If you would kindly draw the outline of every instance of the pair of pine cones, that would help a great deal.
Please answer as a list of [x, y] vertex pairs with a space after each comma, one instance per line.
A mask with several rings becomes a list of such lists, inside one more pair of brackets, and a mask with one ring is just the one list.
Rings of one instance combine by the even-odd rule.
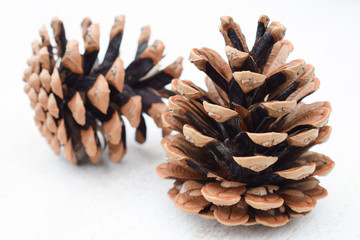
[[[164, 138], [162, 142], [169, 161], [158, 166], [156, 171], [162, 178], [175, 179], [174, 186], [167, 193], [177, 207], [186, 212], [210, 219], [217, 219], [220, 223], [231, 226], [260, 224], [272, 227], [283, 226], [293, 217], [305, 215], [311, 211], [318, 199], [326, 196], [327, 192], [315, 177], [327, 174], [334, 167], [334, 162], [328, 157], [308, 150], [313, 146], [328, 140], [331, 130], [327, 123], [331, 110], [329, 102], [305, 103], [301, 100], [319, 88], [319, 79], [314, 76], [314, 67], [301, 59], [285, 62], [293, 47], [289, 41], [283, 40], [286, 28], [276, 21], [270, 24], [268, 16], [263, 15], [259, 18], [254, 47], [250, 50], [239, 25], [230, 17], [222, 17], [220, 31], [225, 39], [227, 62], [215, 51], [209, 48], [193, 49], [190, 54], [190, 61], [200, 70], [206, 73], [207, 92], [190, 81], [179, 79], [182, 71], [182, 57], [178, 58], [174, 63], [161, 70], [159, 64], [163, 56], [164, 44], [158, 40], [149, 46], [150, 26], [142, 28], [134, 61], [125, 68], [123, 62], [119, 57], [119, 49], [124, 29], [124, 16], [116, 17], [110, 33], [110, 41], [104, 59], [100, 64], [97, 56], [99, 52], [99, 25], [86, 18], [81, 24], [85, 49], [83, 54], [79, 53], [78, 41], [67, 41], [62, 21], [54, 17], [51, 23], [56, 44], [52, 45], [45, 26], [40, 29], [41, 42], [32, 42], [33, 55], [28, 61], [28, 68], [24, 71], [25, 90], [35, 111], [35, 123], [56, 154], [60, 154], [62, 145], [65, 158], [76, 164], [86, 161], [98, 163], [103, 150], [107, 146], [110, 159], [117, 163], [126, 153], [125, 130], [123, 116], [136, 128], [136, 141], [143, 143], [146, 138], [146, 126], [143, 113], [149, 114], [163, 131]], [[172, 91], [164, 88], [171, 82]], [[161, 98], [168, 98], [168, 107]], [[170, 135], [173, 130], [179, 133]]]

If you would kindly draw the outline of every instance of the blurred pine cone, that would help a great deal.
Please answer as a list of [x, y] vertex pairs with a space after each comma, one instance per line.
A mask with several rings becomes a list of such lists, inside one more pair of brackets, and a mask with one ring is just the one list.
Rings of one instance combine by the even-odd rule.
[[217, 52], [207, 48], [193, 49], [190, 54], [190, 59], [196, 67], [207, 74], [205, 81], [208, 89], [207, 93], [190, 81], [174, 79], [171, 85], [178, 95], [170, 97], [169, 102], [170, 111], [163, 114], [163, 124], [181, 134], [165, 136], [162, 143], [170, 161], [158, 166], [157, 171], [162, 178], [176, 179], [174, 187], [167, 193], [177, 207], [186, 212], [200, 215], [205, 218], [216, 219], [223, 224], [232, 226], [260, 224], [273, 227], [284, 225], [294, 216], [299, 216], [309, 213], [315, 205], [318, 199], [327, 196], [327, 191], [319, 185], [315, 175], [321, 176], [326, 174], [334, 167], [334, 161], [323, 155], [308, 151], [312, 146], [322, 143], [329, 137], [331, 129], [327, 124], [331, 109], [329, 102], [320, 102], [306, 104], [301, 100], [319, 88], [319, 79], [314, 76], [314, 67], [300, 59], [286, 63], [287, 58], [293, 47], [289, 41], [283, 39], [286, 29], [278, 22], [269, 23], [268, 16], [261, 16], [259, 20], [254, 47], [249, 51], [239, 25], [230, 17], [222, 17], [220, 29], [226, 43], [225, 51], [230, 64], [224, 61]]
[[134, 61], [125, 69], [123, 62], [119, 57], [119, 48], [123, 35], [125, 16], [117, 16], [110, 32], [110, 41], [103, 61], [100, 65], [97, 57], [99, 50], [99, 24], [93, 24], [89, 18], [84, 19], [81, 25], [84, 40], [85, 52], [80, 55], [77, 40], [67, 41], [63, 24], [58, 18], [54, 18], [51, 23], [55, 39], [56, 46], [52, 45], [45, 26], [40, 29], [41, 43], [35, 41], [32, 45], [33, 56], [28, 61], [29, 67], [25, 70], [23, 80], [27, 83], [24, 88], [30, 99], [32, 107], [35, 111], [35, 121], [41, 132], [56, 154], [60, 154], [60, 147], [64, 145], [64, 156], [74, 164], [87, 160], [95, 163], [99, 162], [103, 146], [108, 145], [109, 149], [109, 156], [112, 161], [118, 162], [126, 152], [125, 131], [124, 122], [121, 115], [125, 116], [129, 121], [132, 127], [136, 127], [136, 140], [141, 143], [146, 140], [146, 127], [142, 112], [146, 113], [154, 119], [158, 127], [162, 127], [161, 114], [168, 109], [160, 97], [168, 97], [172, 92], [163, 88], [175, 77], [179, 77], [182, 71], [182, 58], [178, 58], [173, 64], [160, 71], [158, 62], [163, 58], [164, 44], [158, 40], [148, 46], [150, 35], [150, 27], [146, 26], [142, 30], [138, 43], [138, 47]]

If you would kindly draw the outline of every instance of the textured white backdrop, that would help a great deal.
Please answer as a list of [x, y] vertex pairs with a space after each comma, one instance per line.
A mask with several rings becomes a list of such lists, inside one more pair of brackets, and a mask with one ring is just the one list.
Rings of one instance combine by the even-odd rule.
[[[210, 239], [360, 239], [358, 202], [360, 196], [358, 139], [359, 133], [358, 92], [360, 85], [359, 72], [359, 33], [358, 14], [360, 7], [359, 1], [219, 1], [104, 1], [9, 1], [3, 2], [0, 11], [0, 107], [1, 111], [0, 128], [0, 239]], [[149, 24], [152, 28], [152, 39], [162, 39], [166, 46], [164, 65], [179, 56], [185, 56], [183, 78], [195, 80], [199, 85], [205, 76], [186, 60], [191, 48], [207, 46], [218, 51], [223, 55], [224, 43], [218, 28], [220, 16], [230, 15], [240, 24], [251, 46], [253, 42], [259, 14], [267, 14], [271, 20], [279, 21], [287, 27], [286, 39], [292, 41], [295, 48], [289, 59], [302, 58], [316, 67], [316, 75], [321, 79], [321, 88], [306, 101], [330, 100], [334, 109], [329, 123], [334, 128], [329, 143], [319, 146], [315, 150], [330, 156], [336, 163], [335, 169], [327, 176], [320, 179], [323, 186], [328, 189], [329, 195], [326, 199], [320, 200], [312, 213], [305, 217], [293, 220], [285, 226], [275, 229], [258, 226], [246, 227], [225, 227], [215, 222], [186, 214], [175, 208], [166, 194], [173, 181], [159, 179], [154, 170], [155, 166], [167, 160], [159, 144], [162, 135], [148, 117], [148, 141], [141, 146], [134, 141], [134, 132], [127, 123], [128, 139], [128, 152], [120, 164], [113, 164], [103, 155], [104, 161], [99, 165], [72, 166], [68, 161], [54, 155], [38, 131], [33, 121], [33, 111], [23, 90], [22, 74], [26, 66], [26, 61], [31, 55], [31, 42], [38, 37], [38, 28], [45, 23], [50, 30], [51, 17], [57, 16], [64, 21], [67, 37], [81, 41], [80, 23], [85, 16], [90, 16], [93, 21], [100, 23], [102, 49], [106, 48], [113, 19], [118, 14], [126, 14], [125, 33], [121, 48], [121, 56], [127, 65], [134, 55], [141, 26]]]

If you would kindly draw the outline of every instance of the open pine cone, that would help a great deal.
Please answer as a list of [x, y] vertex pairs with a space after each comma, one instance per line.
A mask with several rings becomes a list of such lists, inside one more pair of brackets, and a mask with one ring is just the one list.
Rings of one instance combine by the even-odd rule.
[[329, 137], [331, 129], [327, 124], [331, 109], [329, 102], [320, 102], [306, 104], [301, 100], [319, 88], [319, 79], [314, 76], [314, 67], [299, 59], [286, 63], [287, 58], [293, 47], [289, 41], [283, 39], [286, 29], [278, 22], [269, 23], [268, 16], [261, 16], [259, 20], [254, 48], [249, 50], [239, 26], [231, 17], [222, 17], [220, 29], [226, 43], [225, 49], [229, 64], [224, 61], [217, 52], [207, 48], [193, 49], [190, 54], [190, 59], [196, 67], [207, 74], [206, 84], [209, 91], [205, 91], [189, 81], [176, 79], [172, 80], [172, 87], [179, 94], [169, 98], [170, 111], [162, 115], [164, 126], [181, 133], [165, 137], [162, 143], [170, 161], [158, 166], [157, 171], [162, 178], [176, 179], [174, 187], [169, 190], [168, 194], [178, 208], [186, 212], [199, 215], [205, 218], [216, 219], [223, 224], [231, 226], [260, 224], [275, 227], [286, 224], [291, 217], [305, 215], [311, 211], [318, 199], [326, 196], [327, 192], [315, 177], [327, 174], [334, 167], [334, 161], [323, 155], [308, 151], [312, 146], [322, 143]]
[[136, 127], [136, 140], [141, 143], [146, 140], [146, 127], [142, 112], [146, 113], [154, 119], [158, 127], [162, 127], [161, 114], [167, 110], [166, 105], [162, 102], [161, 97], [167, 97], [173, 93], [163, 87], [175, 77], [179, 77], [182, 71], [182, 58], [178, 58], [174, 63], [162, 70], [159, 70], [159, 62], [163, 56], [164, 46], [162, 42], [157, 40], [149, 47], [150, 29], [149, 25], [143, 28], [138, 42], [138, 47], [134, 61], [125, 69], [123, 62], [119, 57], [119, 48], [123, 35], [125, 16], [118, 16], [110, 32], [110, 41], [103, 62], [99, 64], [97, 57], [99, 50], [99, 24], [93, 24], [89, 18], [84, 19], [81, 25], [85, 46], [85, 52], [80, 55], [77, 40], [67, 41], [63, 24], [58, 18], [54, 18], [51, 23], [56, 43], [55, 47], [51, 45], [50, 38], [44, 25], [40, 30], [41, 43], [35, 41], [32, 45], [33, 56], [28, 61], [29, 67], [24, 71], [25, 91], [30, 99], [32, 107], [35, 111], [35, 121], [41, 133], [46, 139], [56, 154], [60, 154], [60, 147], [64, 145], [64, 156], [74, 164], [85, 160], [89, 160], [94, 163], [98, 163], [104, 146], [109, 145], [109, 158], [115, 162], [119, 161], [126, 152], [125, 133], [125, 127], [121, 115], [125, 116], [129, 121], [132, 127]]

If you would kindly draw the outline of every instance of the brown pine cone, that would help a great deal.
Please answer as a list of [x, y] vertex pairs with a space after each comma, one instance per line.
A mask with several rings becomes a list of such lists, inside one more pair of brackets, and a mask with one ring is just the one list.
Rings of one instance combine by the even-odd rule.
[[182, 71], [182, 58], [180, 57], [172, 64], [160, 71], [158, 62], [163, 58], [164, 44], [158, 40], [149, 46], [150, 26], [143, 27], [138, 43], [138, 48], [133, 62], [125, 70], [123, 62], [119, 56], [119, 48], [123, 35], [125, 16], [117, 16], [110, 32], [110, 41], [103, 62], [99, 63], [97, 56], [100, 49], [99, 42], [99, 24], [93, 24], [89, 18], [84, 19], [81, 25], [85, 46], [84, 54], [80, 54], [77, 40], [67, 41], [63, 24], [58, 18], [54, 18], [51, 23], [55, 40], [57, 46], [52, 46], [47, 30], [44, 25], [40, 30], [41, 43], [36, 41], [32, 43], [33, 56], [28, 61], [29, 67], [25, 70], [23, 79], [26, 83], [24, 88], [30, 99], [32, 107], [35, 111], [35, 121], [41, 132], [56, 154], [60, 154], [60, 148], [64, 145], [64, 156], [74, 164], [88, 160], [98, 164], [103, 147], [108, 144], [110, 159], [114, 162], [118, 162], [126, 152], [125, 127], [121, 114], [128, 119], [132, 127], [136, 127], [136, 140], [141, 143], [146, 140], [146, 126], [142, 113], [146, 113], [154, 119], [158, 127], [162, 127], [161, 114], [168, 109], [160, 98], [169, 96], [173, 93], [163, 87], [173, 79], [180, 76]]
[[258, 23], [255, 46], [249, 51], [239, 25], [230, 17], [222, 17], [220, 29], [226, 43], [225, 49], [229, 64], [223, 60], [217, 52], [207, 48], [193, 49], [190, 54], [190, 60], [199, 69], [207, 74], [206, 83], [208, 91], [203, 90], [190, 81], [176, 79], [172, 80], [172, 88], [179, 94], [169, 98], [170, 111], [162, 115], [164, 126], [181, 133], [165, 137], [162, 142], [169, 161], [158, 166], [157, 171], [162, 178], [175, 179], [174, 187], [169, 190], [168, 194], [178, 208], [186, 212], [199, 215], [209, 219], [217, 219], [220, 223], [231, 226], [260, 224], [273, 227], [284, 225], [294, 216], [300, 216], [309, 213], [315, 205], [318, 199], [327, 196], [327, 190], [321, 187], [315, 175], [321, 176], [326, 174], [334, 167], [334, 161], [323, 155], [308, 151], [312, 146], [322, 143], [329, 137], [331, 129], [327, 124], [331, 109], [329, 102], [320, 102], [306, 104], [301, 100], [319, 88], [319, 79], [314, 76], [314, 67], [300, 59], [286, 63], [287, 58], [293, 47], [289, 41], [283, 39], [286, 29], [278, 22], [269, 23], [268, 16], [261, 16]]

